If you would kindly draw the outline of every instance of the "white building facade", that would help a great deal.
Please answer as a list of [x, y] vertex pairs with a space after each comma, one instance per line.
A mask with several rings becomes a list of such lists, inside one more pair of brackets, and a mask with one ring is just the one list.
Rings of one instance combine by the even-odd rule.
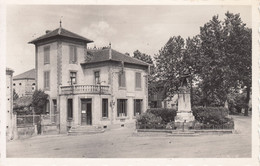
[[36, 83], [36, 88], [43, 90], [49, 95], [49, 99], [46, 105], [46, 112], [51, 115], [59, 115], [58, 122], [61, 134], [67, 131], [71, 126], [80, 126], [85, 125], [106, 127], [134, 124], [136, 116], [147, 110], [148, 104], [148, 93], [147, 80], [149, 72], [149, 65], [146, 63], [113, 50], [110, 46], [105, 48], [88, 50], [86, 45], [94, 41], [88, 39], [71, 32], [61, 27], [44, 35], [30, 42], [35, 45]]

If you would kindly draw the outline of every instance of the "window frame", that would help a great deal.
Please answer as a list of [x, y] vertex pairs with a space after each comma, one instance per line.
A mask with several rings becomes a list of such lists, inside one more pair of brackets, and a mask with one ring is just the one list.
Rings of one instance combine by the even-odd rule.
[[[100, 70], [95, 70], [93, 71], [94, 75], [94, 85], [96, 85], [100, 84], [101, 81], [100, 81], [101, 79]], [[99, 74], [99, 81], [98, 79], [99, 82], [96, 82], [96, 75], [97, 71]]]
[[[78, 60], [78, 50], [76, 46], [74, 45], [69, 45], [69, 64], [77, 64]], [[74, 49], [73, 50], [73, 51], [70, 50]], [[74, 54], [71, 54], [72, 53]]]
[[67, 120], [72, 120], [73, 118], [73, 99], [72, 98], [68, 98], [67, 101]]
[[[117, 117], [127, 117], [128, 116], [127, 103], [128, 99], [117, 99]], [[120, 116], [120, 114], [124, 114], [124, 116]], [[119, 108], [120, 106], [122, 109], [121, 111]], [[120, 105], [121, 104], [123, 105]]]
[[143, 111], [142, 112], [143, 108], [142, 110], [143, 104], [143, 99], [134, 99], [133, 103], [134, 105], [134, 115], [135, 117], [137, 112], [136, 109], [136, 107], [137, 109], [136, 104], [138, 100], [140, 104], [140, 111], [139, 116]]
[[[109, 108], [108, 105], [108, 98], [102, 98], [102, 118], [108, 118], [109, 117], [108, 108]], [[104, 101], [106, 101], [106, 105], [104, 109]], [[105, 111], [104, 110], [105, 108]], [[104, 114], [105, 113], [105, 116]]]
[[[48, 100], [46, 100], [45, 107], [45, 114], [48, 115], [50, 114], [50, 101]], [[48, 111], [47, 112], [47, 110], [48, 110]]]
[[[50, 45], [46, 46], [45, 45], [43, 49], [44, 57], [44, 65], [49, 64], [50, 64]], [[46, 48], [48, 51], [49, 52], [46, 52]], [[47, 55], [47, 53], [48, 53], [48, 54]]]
[[[122, 73], [121, 71], [118, 75], [118, 85], [119, 89], [126, 89], [126, 73], [124, 70]], [[124, 85], [124, 86], [121, 85], [122, 77], [123, 75]]]
[[[137, 90], [141, 90], [142, 88], [142, 76], [141, 72], [135, 72], [135, 89]], [[137, 87], [137, 75], [140, 74], [140, 87]]]
[[[49, 71], [44, 71], [44, 76], [43, 80], [44, 84], [43, 82], [44, 90], [50, 90], [50, 71], [48, 70]], [[48, 73], [48, 87], [46, 86], [47, 80], [46, 82], [46, 78], [45, 74]]]
[[[79, 71], [73, 70], [69, 70], [69, 81], [70, 85], [73, 85], [78, 83], [78, 76], [77, 72]], [[71, 74], [74, 73], [76, 74], [75, 79], [75, 83], [71, 82]]]

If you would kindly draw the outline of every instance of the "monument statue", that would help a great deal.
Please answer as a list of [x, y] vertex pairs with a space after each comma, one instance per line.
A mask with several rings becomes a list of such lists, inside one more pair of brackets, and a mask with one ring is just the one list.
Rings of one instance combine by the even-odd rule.
[[192, 115], [190, 96], [190, 84], [191, 84], [190, 80], [191, 74], [189, 70], [190, 69], [185, 69], [180, 77], [180, 85], [178, 93], [178, 107], [177, 114], [175, 118], [175, 122], [176, 124], [181, 123], [190, 123], [194, 121], [195, 120], [193, 114]]

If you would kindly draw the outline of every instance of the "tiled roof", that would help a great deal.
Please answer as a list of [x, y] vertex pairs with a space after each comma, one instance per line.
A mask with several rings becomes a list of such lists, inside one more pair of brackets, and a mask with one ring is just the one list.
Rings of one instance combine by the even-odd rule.
[[106, 49], [102, 49], [94, 50], [96, 49], [87, 50], [87, 51], [91, 58], [89, 61], [82, 63], [83, 64], [87, 64], [99, 62], [110, 61], [115, 61], [122, 62], [122, 61], [126, 63], [134, 64], [146, 66], [149, 66], [149, 64], [144, 62], [140, 60], [126, 55], [119, 52], [115, 50], [111, 49], [111, 53], [110, 50], [110, 48], [104, 48]]
[[26, 79], [35, 79], [36, 77], [36, 73], [35, 69], [31, 69], [31, 70], [25, 72], [13, 77], [13, 80]]
[[59, 36], [66, 37], [74, 39], [77, 39], [83, 41], [87, 43], [90, 43], [94, 41], [91, 40], [74, 33], [67, 30], [63, 28], [58, 28], [45, 34], [29, 42], [30, 43], [34, 44], [42, 40], [50, 38]]

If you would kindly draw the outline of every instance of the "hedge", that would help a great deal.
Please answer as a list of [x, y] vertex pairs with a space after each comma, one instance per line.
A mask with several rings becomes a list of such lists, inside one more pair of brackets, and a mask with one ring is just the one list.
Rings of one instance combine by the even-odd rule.
[[197, 121], [203, 124], [221, 125], [227, 123], [231, 119], [227, 118], [228, 114], [228, 109], [223, 107], [194, 107], [192, 108], [193, 114], [194, 116]]
[[162, 119], [162, 123], [168, 123], [172, 121], [174, 121], [174, 119], [177, 114], [177, 110], [175, 109], [159, 108], [151, 108], [153, 109], [148, 109], [147, 112], [154, 114], [156, 116], [161, 118]]
[[[228, 115], [228, 109], [227, 109], [223, 107], [194, 107], [192, 108], [193, 114], [197, 122], [195, 124], [193, 128], [200, 129], [219, 129], [223, 128], [228, 129], [234, 128], [234, 124], [233, 119], [227, 117]], [[177, 110], [175, 109], [159, 108], [152, 108], [154, 109], [149, 109], [144, 113], [143, 113], [137, 118], [137, 122], [138, 128], [151, 128], [155, 129], [162, 128], [167, 128], [167, 126], [174, 126], [174, 121], [176, 114], [177, 116]]]

